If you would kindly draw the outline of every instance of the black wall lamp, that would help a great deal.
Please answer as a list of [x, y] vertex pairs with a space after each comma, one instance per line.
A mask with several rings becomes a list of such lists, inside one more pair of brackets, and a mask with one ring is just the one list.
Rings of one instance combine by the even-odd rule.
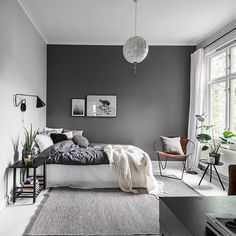
[[[36, 103], [36, 108], [40, 108], [45, 106], [46, 104], [36, 95], [20, 94], [15, 94], [14, 97], [14, 103], [15, 107], [21, 106], [20, 107], [21, 111], [24, 112], [26, 111], [26, 99], [22, 99], [18, 97], [35, 97], [37, 98]], [[20, 99], [18, 102], [18, 98]]]

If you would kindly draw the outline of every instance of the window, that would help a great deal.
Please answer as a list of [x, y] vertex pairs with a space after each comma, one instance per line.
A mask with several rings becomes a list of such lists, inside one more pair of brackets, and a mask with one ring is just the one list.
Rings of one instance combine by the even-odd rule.
[[220, 136], [225, 129], [229, 129], [236, 132], [236, 43], [219, 51], [217, 51], [208, 56], [208, 86], [209, 114], [209, 119], [211, 124], [215, 125], [215, 135]]

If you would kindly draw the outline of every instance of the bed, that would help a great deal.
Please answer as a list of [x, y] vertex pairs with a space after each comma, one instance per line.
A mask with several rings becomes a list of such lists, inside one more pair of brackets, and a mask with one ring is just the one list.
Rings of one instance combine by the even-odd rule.
[[[108, 157], [104, 151], [104, 148], [107, 144], [90, 143], [88, 147], [81, 147], [70, 140], [66, 140], [55, 144], [46, 149], [39, 154], [38, 158], [42, 158], [46, 160], [47, 166], [47, 186], [52, 187], [65, 186], [83, 188], [119, 188], [118, 178], [112, 167], [109, 163]], [[133, 187], [144, 187], [146, 183], [145, 182], [145, 177], [135, 172], [132, 176]]]

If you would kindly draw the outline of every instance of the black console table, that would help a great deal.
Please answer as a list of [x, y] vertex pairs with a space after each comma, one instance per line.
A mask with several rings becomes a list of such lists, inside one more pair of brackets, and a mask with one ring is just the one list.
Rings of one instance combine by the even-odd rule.
[[206, 220], [205, 213], [215, 213], [220, 214], [229, 213], [235, 216], [236, 208], [236, 196], [216, 197], [206, 197], [201, 196], [197, 197], [160, 197], [160, 235], [163, 236], [209, 236], [216, 235], [209, 231], [206, 227]]
[[[41, 160], [35, 159], [32, 164], [33, 165], [26, 165], [21, 161], [19, 161], [10, 166], [9, 167], [9, 168], [13, 168], [13, 203], [15, 203], [17, 197], [18, 198], [31, 198], [33, 199], [33, 203], [35, 203], [37, 197], [41, 190], [46, 188], [46, 162]], [[30, 177], [29, 174], [29, 169], [33, 169], [33, 187], [28, 187], [33, 191], [28, 192], [24, 192], [22, 189], [22, 186], [16, 186], [16, 170], [18, 169], [26, 169], [26, 178]], [[41, 176], [37, 176], [36, 171], [38, 167], [43, 166], [43, 175]], [[36, 178], [37, 178], [39, 182], [40, 188], [37, 192], [36, 189]]]

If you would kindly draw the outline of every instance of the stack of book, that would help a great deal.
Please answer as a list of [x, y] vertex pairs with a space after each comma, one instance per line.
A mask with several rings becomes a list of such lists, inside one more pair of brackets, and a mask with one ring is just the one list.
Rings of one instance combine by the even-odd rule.
[[[22, 184], [22, 188], [21, 188], [23, 192], [28, 192], [32, 193], [33, 191], [34, 184], [34, 180], [33, 177], [29, 177], [27, 178], [26, 178], [24, 182]], [[38, 179], [36, 177], [36, 194], [40, 189], [40, 187]]]

